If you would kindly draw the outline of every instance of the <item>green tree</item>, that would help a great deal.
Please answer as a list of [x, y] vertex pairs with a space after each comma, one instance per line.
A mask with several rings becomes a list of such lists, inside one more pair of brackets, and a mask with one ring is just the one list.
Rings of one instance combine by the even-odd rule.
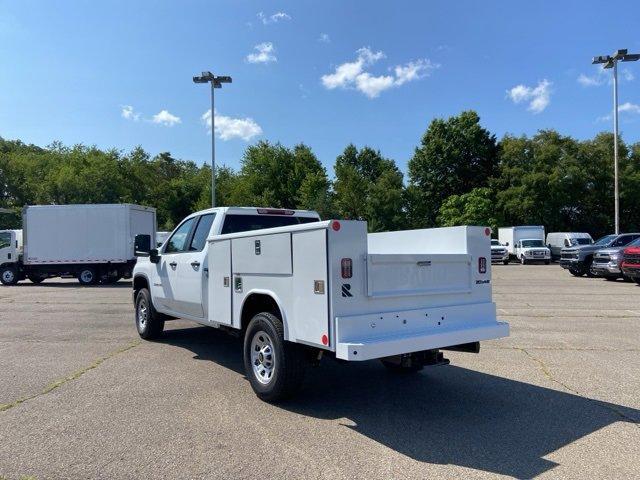
[[335, 197], [334, 201], [336, 210], [340, 217], [347, 219], [367, 220], [369, 231], [381, 231], [397, 229], [405, 225], [404, 196], [403, 176], [393, 161], [385, 158], [379, 152], [368, 147], [364, 147], [360, 151], [352, 144], [347, 146], [342, 154], [337, 157], [334, 169], [336, 176], [334, 184]]
[[440, 208], [438, 218], [438, 224], [443, 227], [465, 225], [490, 226], [496, 233], [499, 223], [495, 215], [494, 193], [488, 187], [478, 187], [467, 193], [459, 195], [452, 195], [444, 202]]
[[415, 151], [408, 165], [409, 180], [412, 188], [408, 189], [411, 222], [415, 226], [434, 226], [441, 204], [452, 195], [458, 195], [468, 192], [477, 187], [486, 186], [489, 179], [494, 173], [497, 162], [497, 146], [495, 136], [481, 126], [479, 116], [474, 111], [465, 111], [458, 115], [447, 119], [436, 119], [432, 121], [422, 138], [420, 145]]

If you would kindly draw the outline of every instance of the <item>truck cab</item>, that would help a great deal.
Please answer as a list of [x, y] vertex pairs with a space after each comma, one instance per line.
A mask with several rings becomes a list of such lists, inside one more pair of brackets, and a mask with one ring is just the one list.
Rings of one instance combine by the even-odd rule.
[[548, 265], [551, 259], [551, 254], [550, 249], [545, 246], [543, 241], [539, 239], [522, 239], [517, 241], [514, 247], [514, 253], [516, 257], [523, 265], [528, 263], [539, 262], [543, 262]]
[[242, 207], [221, 207], [198, 212], [188, 216], [175, 228], [163, 245], [147, 258], [139, 258], [133, 274], [138, 284], [144, 279], [148, 285], [157, 310], [168, 315], [199, 321], [207, 318], [208, 312], [207, 292], [209, 279], [207, 239], [211, 236], [301, 224], [320, 221], [317, 212], [282, 209], [266, 209]]
[[0, 265], [2, 276], [2, 283], [12, 284], [15, 280], [15, 276], [18, 276], [18, 271], [14, 267], [17, 263], [22, 252], [22, 230], [0, 230]]

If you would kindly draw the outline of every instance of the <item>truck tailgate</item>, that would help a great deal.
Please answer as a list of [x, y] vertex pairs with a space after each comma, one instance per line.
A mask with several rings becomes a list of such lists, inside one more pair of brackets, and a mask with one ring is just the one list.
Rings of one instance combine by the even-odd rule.
[[467, 293], [471, 291], [471, 254], [368, 254], [367, 259], [367, 296], [372, 297], [413, 295], [427, 295], [451, 293]]

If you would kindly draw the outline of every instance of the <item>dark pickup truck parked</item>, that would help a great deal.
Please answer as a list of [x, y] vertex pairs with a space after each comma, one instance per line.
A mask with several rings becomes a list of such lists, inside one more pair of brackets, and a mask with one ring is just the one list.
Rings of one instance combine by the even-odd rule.
[[640, 285], [640, 246], [634, 246], [625, 249], [623, 255], [622, 268], [624, 275], [633, 280]]
[[595, 253], [599, 250], [610, 248], [625, 247], [630, 243], [640, 237], [640, 233], [630, 233], [632, 234], [608, 235], [603, 237], [593, 244], [567, 248], [563, 248], [561, 252], [560, 266], [570, 271], [571, 274], [575, 276], [592, 275], [591, 269]]

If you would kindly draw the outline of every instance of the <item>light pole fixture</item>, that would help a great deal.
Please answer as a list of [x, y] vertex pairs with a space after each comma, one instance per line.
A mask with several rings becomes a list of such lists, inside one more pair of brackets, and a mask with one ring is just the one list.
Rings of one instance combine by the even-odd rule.
[[214, 110], [214, 88], [222, 88], [222, 83], [231, 83], [233, 79], [229, 76], [216, 76], [208, 71], [203, 71], [200, 76], [193, 76], [193, 83], [211, 83], [211, 125], [212, 145], [211, 149], [212, 155], [211, 165], [212, 175], [211, 185], [212, 191], [212, 208], [215, 207], [215, 132], [214, 117], [215, 119]]
[[592, 64], [603, 64], [604, 69], [613, 68], [613, 93], [614, 107], [613, 111], [614, 129], [614, 193], [615, 215], [615, 233], [619, 235], [619, 182], [618, 159], [618, 93], [617, 64], [619, 61], [626, 62], [640, 60], [640, 54], [629, 54], [627, 49], [621, 49], [616, 51], [613, 55], [606, 55], [593, 57]]

